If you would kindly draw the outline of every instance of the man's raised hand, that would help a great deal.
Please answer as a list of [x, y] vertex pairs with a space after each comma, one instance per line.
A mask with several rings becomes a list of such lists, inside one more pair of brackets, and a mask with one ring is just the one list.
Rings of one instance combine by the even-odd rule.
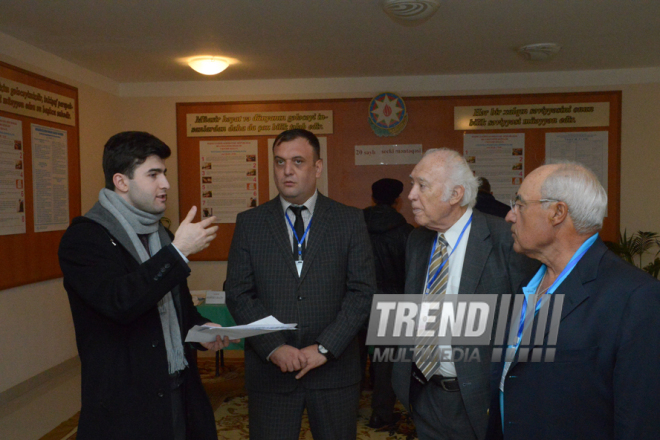
[[216, 236], [218, 226], [211, 226], [216, 217], [215, 216], [209, 217], [197, 223], [191, 223], [197, 211], [196, 206], [192, 206], [186, 217], [181, 223], [175, 234], [175, 237], [172, 243], [185, 257], [196, 253], [208, 247], [210, 243]]

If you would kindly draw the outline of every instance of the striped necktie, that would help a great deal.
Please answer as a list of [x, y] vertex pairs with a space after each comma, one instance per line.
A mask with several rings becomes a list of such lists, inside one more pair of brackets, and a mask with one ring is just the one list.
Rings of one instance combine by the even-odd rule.
[[[413, 361], [428, 380], [432, 376], [437, 372], [440, 364], [437, 343], [437, 335], [439, 327], [439, 313], [432, 328], [426, 327], [428, 331], [432, 332], [433, 336], [417, 338]], [[445, 294], [447, 286], [449, 273], [447, 248], [448, 244], [443, 235], [439, 235], [436, 248], [430, 262], [428, 276], [432, 277], [440, 266], [445, 262], [440, 272], [431, 285], [427, 287], [428, 294], [424, 296], [424, 301], [429, 301], [433, 299], [429, 295]]]

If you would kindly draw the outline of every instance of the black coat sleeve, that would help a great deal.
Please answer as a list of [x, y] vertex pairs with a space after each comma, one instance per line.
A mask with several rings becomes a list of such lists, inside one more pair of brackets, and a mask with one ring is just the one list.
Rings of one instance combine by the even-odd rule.
[[[73, 290], [87, 306], [104, 316], [119, 323], [129, 324], [154, 307], [162, 297], [179, 284], [184, 283], [190, 272], [189, 268], [172, 245], [165, 246], [146, 262], [140, 264], [99, 224], [89, 221], [73, 223], [64, 235], [59, 248], [59, 259], [67, 290]], [[182, 306], [192, 306], [188, 293], [182, 297]], [[192, 316], [202, 318], [194, 310]]]

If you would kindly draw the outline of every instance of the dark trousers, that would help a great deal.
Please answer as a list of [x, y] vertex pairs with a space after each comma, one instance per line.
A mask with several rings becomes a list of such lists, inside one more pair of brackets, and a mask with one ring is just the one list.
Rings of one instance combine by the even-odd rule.
[[315, 440], [348, 440], [355, 439], [357, 435], [357, 413], [359, 405], [360, 383], [348, 387], [328, 389], [306, 389], [300, 386], [290, 393], [265, 393], [253, 391], [248, 392], [249, 426], [250, 440], [299, 440], [303, 412], [306, 407], [312, 434]]
[[372, 362], [372, 369], [374, 378], [374, 382], [371, 406], [374, 414], [375, 414], [385, 421], [391, 421], [393, 416], [396, 400], [396, 396], [392, 386], [392, 373], [393, 363], [384, 360], [377, 362]]
[[411, 405], [413, 420], [415, 424], [419, 440], [477, 440], [477, 437], [470, 423], [460, 391], [452, 392], [446, 391], [432, 382], [422, 385], [412, 378], [411, 383]]

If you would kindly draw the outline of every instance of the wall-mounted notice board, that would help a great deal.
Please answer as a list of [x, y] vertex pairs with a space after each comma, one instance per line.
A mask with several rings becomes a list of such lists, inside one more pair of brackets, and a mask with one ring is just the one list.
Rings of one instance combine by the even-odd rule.
[[70, 222], [81, 210], [80, 187], [78, 104], [78, 92], [76, 88], [4, 63], [0, 62], [0, 269], [0, 290], [54, 278], [61, 277], [57, 252], [62, 235]]
[[[281, 131], [293, 125], [305, 123], [308, 129], [311, 125], [327, 143], [327, 159], [323, 165], [328, 177], [328, 196], [345, 204], [362, 208], [371, 205], [371, 184], [380, 178], [389, 177], [401, 180], [404, 184], [402, 212], [409, 222], [414, 223], [409, 201], [405, 198], [410, 188], [410, 174], [415, 164], [395, 165], [356, 165], [356, 146], [421, 145], [424, 151], [439, 147], [451, 148], [463, 154], [465, 139], [475, 134], [524, 134], [524, 176], [545, 162], [546, 139], [556, 139], [554, 133], [604, 133], [607, 185], [609, 200], [608, 214], [601, 235], [606, 240], [616, 240], [619, 228], [621, 109], [621, 92], [602, 92], [438, 97], [403, 97], [408, 117], [407, 127], [394, 137], [378, 137], [369, 125], [369, 99], [246, 102], [236, 103], [214, 102], [176, 104], [180, 217], [184, 217], [192, 205], [204, 206], [203, 176], [217, 188], [237, 188], [245, 182], [228, 174], [202, 175], [204, 166], [230, 170], [229, 162], [202, 163], [200, 152], [210, 152], [212, 148], [220, 146], [230, 147], [231, 141], [236, 141], [235, 152], [247, 156], [256, 151], [255, 201], [246, 203], [261, 204], [268, 200], [270, 171], [268, 165], [269, 142]], [[226, 260], [234, 229], [234, 223], [221, 223], [217, 239], [204, 251], [193, 256], [193, 260]], [[462, 127], [457, 122], [461, 116], [461, 110], [470, 112], [473, 126]], [[289, 122], [264, 122], [272, 115], [293, 116]], [[259, 129], [268, 124], [271, 131]], [[192, 125], [200, 131], [191, 133]]]

